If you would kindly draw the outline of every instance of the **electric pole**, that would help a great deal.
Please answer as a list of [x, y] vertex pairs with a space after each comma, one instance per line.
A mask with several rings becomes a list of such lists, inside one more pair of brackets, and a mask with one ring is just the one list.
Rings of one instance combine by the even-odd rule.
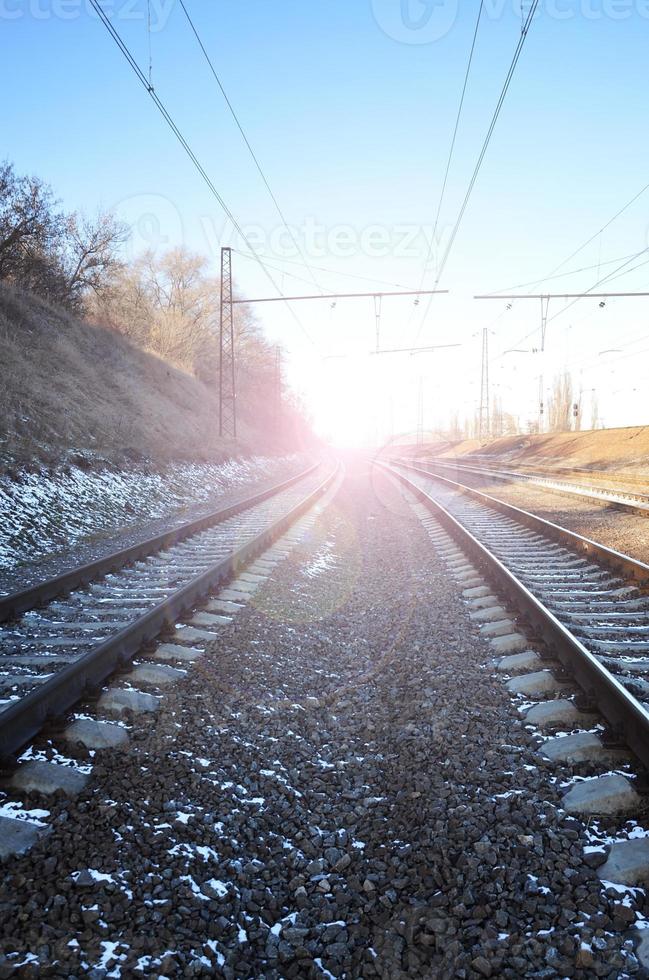
[[482, 440], [489, 437], [490, 431], [489, 379], [488, 366], [488, 328], [483, 328], [482, 337], [481, 385], [480, 390], [479, 425], [479, 438]]
[[221, 285], [219, 351], [219, 436], [236, 439], [236, 399], [235, 376], [235, 353], [232, 292], [231, 247], [221, 247]]
[[282, 405], [282, 372], [281, 349], [280, 345], [276, 345], [275, 350], [274, 387], [273, 396], [276, 433], [279, 435], [281, 425]]
[[423, 378], [421, 375], [419, 378], [417, 396], [417, 414], [416, 437], [416, 446], [421, 447], [423, 443], [423, 429], [424, 401]]

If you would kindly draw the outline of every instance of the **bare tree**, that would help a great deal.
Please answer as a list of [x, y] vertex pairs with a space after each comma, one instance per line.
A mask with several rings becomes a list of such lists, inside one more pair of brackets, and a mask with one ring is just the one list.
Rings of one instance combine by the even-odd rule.
[[117, 256], [118, 250], [129, 237], [129, 229], [127, 225], [118, 221], [110, 212], [99, 212], [94, 220], [74, 213], [67, 218], [65, 233], [65, 259], [67, 286], [70, 305], [82, 305], [84, 296], [89, 292], [99, 294], [108, 288], [111, 278], [121, 266]]
[[76, 311], [81, 309], [90, 291], [98, 292], [106, 286], [117, 265], [117, 252], [127, 237], [128, 228], [108, 213], [101, 213], [93, 220], [74, 214], [66, 215], [60, 210], [50, 188], [36, 177], [18, 176], [10, 162], [0, 164], [0, 279], [17, 285]]
[[503, 412], [503, 435], [517, 435], [520, 431], [520, 427], [518, 418], [509, 412]]
[[[147, 253], [131, 265], [116, 268], [110, 286], [94, 299], [93, 308], [94, 316], [114, 329], [126, 334], [141, 346], [189, 372], [207, 384], [216, 386], [218, 382], [220, 282], [209, 275], [205, 259], [184, 249], [174, 249], [162, 255]], [[236, 380], [239, 410], [244, 418], [273, 422], [267, 406], [277, 403], [276, 349], [265, 340], [252, 313], [244, 307], [236, 307], [234, 321], [236, 360]]]
[[597, 429], [599, 424], [599, 409], [597, 393], [594, 390], [591, 394], [591, 429]]
[[555, 376], [549, 400], [549, 427], [552, 432], [570, 431], [572, 426], [573, 385], [571, 376], [567, 371], [562, 374]]
[[6, 162], [0, 164], [0, 280], [19, 283], [23, 288], [33, 289], [47, 295], [55, 286], [62, 271], [58, 257], [58, 250], [64, 234], [65, 217], [57, 210], [57, 204], [49, 187], [36, 177], [18, 176], [10, 163]]
[[158, 256], [148, 251], [130, 266], [120, 266], [114, 269], [110, 283], [94, 300], [93, 309], [95, 317], [130, 337], [142, 346], [205, 379], [214, 376], [218, 347], [218, 282], [209, 278], [205, 273], [206, 260], [180, 247]]
[[451, 414], [449, 428], [449, 437], [453, 440], [459, 440], [462, 436], [462, 429], [460, 423], [459, 412], [456, 410]]
[[503, 435], [503, 428], [504, 424], [502, 403], [502, 399], [498, 396], [494, 396], [491, 409], [492, 429], [491, 433], [494, 438], [498, 438]]

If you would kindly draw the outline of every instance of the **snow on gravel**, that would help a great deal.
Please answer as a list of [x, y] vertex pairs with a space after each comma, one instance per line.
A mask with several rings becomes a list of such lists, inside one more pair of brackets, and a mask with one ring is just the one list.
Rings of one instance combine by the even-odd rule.
[[140, 539], [164, 530], [170, 521], [174, 524], [191, 519], [229, 502], [234, 497], [288, 477], [308, 464], [299, 454], [281, 457], [256, 456], [217, 464], [172, 463], [163, 471], [101, 469], [94, 471], [71, 466], [63, 472], [43, 473], [22, 472], [16, 479], [0, 478], [0, 592], [19, 588], [18, 580], [23, 571], [30, 582], [29, 567], [53, 556], [69, 554], [81, 545], [91, 543], [82, 554], [83, 560], [91, 560], [102, 552], [102, 541], [110, 544], [104, 551], [134, 543], [131, 538], [112, 544], [117, 533], [147, 531]]
[[[624, 930], [646, 906], [644, 892], [602, 892], [582, 824], [562, 812], [555, 770], [540, 757], [501, 680], [478, 668], [490, 655], [486, 644], [472, 629], [455, 583], [449, 579], [421, 526], [388, 483], [378, 501], [360, 468], [321, 519], [325, 534], [296, 549], [174, 689], [165, 694], [158, 717], [134, 721], [138, 736], [127, 754], [107, 754], [95, 762], [90, 791], [75, 800], [52, 800], [49, 840], [10, 865], [0, 887], [0, 965], [6, 968], [35, 956], [64, 976], [139, 976], [248, 978], [441, 978], [600, 977], [616, 980], [639, 972]], [[313, 577], [300, 573], [303, 565], [319, 561], [323, 541], [332, 541], [337, 564]], [[114, 882], [95, 880], [94, 872], [115, 877]]]

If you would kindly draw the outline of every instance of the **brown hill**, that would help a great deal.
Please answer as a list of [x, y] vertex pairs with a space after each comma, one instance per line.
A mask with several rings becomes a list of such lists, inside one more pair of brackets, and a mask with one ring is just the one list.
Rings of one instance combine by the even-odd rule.
[[272, 450], [272, 441], [266, 432], [241, 418], [239, 442], [235, 445], [219, 439], [216, 390], [161, 359], [134, 346], [127, 339], [111, 330], [89, 324], [54, 308], [34, 296], [0, 285], [0, 416], [0, 464], [7, 468], [29, 462], [54, 463], [66, 459], [152, 460], [162, 463], [173, 459], [218, 460], [239, 452]]

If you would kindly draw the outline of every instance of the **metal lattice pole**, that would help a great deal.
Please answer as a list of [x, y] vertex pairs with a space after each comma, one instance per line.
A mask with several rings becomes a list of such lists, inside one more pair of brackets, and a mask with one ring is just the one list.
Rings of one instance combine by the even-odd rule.
[[274, 410], [276, 430], [278, 434], [281, 426], [282, 408], [282, 354], [280, 345], [275, 345], [275, 352], [274, 383]]
[[222, 247], [221, 252], [221, 283], [219, 357], [219, 435], [228, 438], [236, 438], [236, 398], [235, 375], [235, 353], [232, 293], [231, 251], [230, 247]]
[[423, 376], [420, 376], [418, 381], [417, 400], [417, 413], [416, 436], [416, 445], [419, 447], [423, 445], [424, 413], [424, 389]]
[[489, 438], [490, 433], [490, 416], [489, 393], [488, 356], [488, 328], [483, 328], [482, 341], [481, 387], [480, 392], [479, 425], [479, 439]]

